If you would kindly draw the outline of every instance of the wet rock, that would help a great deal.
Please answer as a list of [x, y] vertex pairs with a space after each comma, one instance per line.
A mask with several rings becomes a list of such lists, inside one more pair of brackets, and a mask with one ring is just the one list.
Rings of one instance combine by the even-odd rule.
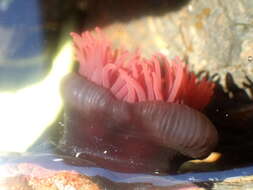
[[216, 183], [214, 184], [212, 189], [215, 190], [224, 190], [222, 189], [231, 190], [244, 190], [253, 189], [253, 176], [246, 176], [248, 177], [243, 177], [229, 178], [225, 180], [222, 182]]
[[[117, 45], [124, 46], [129, 49], [141, 48], [148, 56], [156, 52], [162, 52], [171, 58], [177, 55], [186, 58], [195, 71], [207, 70], [213, 73], [220, 73], [223, 79], [227, 71], [231, 72], [237, 82], [241, 84], [245, 75], [252, 75], [253, 71], [253, 63], [252, 59], [253, 53], [253, 25], [252, 18], [253, 4], [251, 0], [239, 0], [232, 3], [228, 0], [221, 1], [217, 0], [212, 1], [198, 0], [186, 1], [181, 6], [177, 6], [174, 11], [171, 7], [175, 1], [160, 1], [156, 4], [161, 4], [164, 8], [159, 9], [159, 5], [154, 6], [149, 0], [146, 4], [140, 5], [142, 1], [134, 3], [133, 1], [129, 2], [130, 5], [120, 10], [122, 15], [127, 15], [125, 20], [119, 17], [119, 7], [116, 2], [107, 9], [108, 5], [104, 4], [103, 8], [99, 9], [99, 5], [92, 7], [100, 14], [88, 14], [87, 21], [92, 20], [92, 25], [97, 25], [106, 23], [106, 32], [115, 43]], [[128, 16], [136, 12], [132, 4], [138, 4], [139, 12], [138, 16], [132, 17]], [[144, 8], [148, 2], [153, 9]]]
[[10, 165], [0, 168], [5, 172], [1, 175], [0, 180], [0, 189], [26, 190], [68, 190], [66, 189], [73, 190], [100, 190], [101, 188], [96, 184], [88, 177], [77, 173], [72, 171], [58, 171], [50, 170], [36, 165], [23, 163], [18, 165]]
[[127, 190], [188, 190], [203, 190], [203, 189], [194, 184], [186, 182], [172, 184], [174, 183], [172, 181], [170, 185], [163, 186], [165, 185], [158, 186], [151, 183], [136, 182], [128, 183], [118, 182], [114, 182], [104, 177], [99, 176], [89, 177], [85, 175], [79, 173], [75, 171], [65, 170], [55, 170], [47, 169], [38, 165], [29, 163], [23, 163], [19, 164], [11, 164], [0, 167], [1, 171], [5, 171], [0, 177], [0, 189], [25, 190], [92, 190], [118, 190], [122, 189]]

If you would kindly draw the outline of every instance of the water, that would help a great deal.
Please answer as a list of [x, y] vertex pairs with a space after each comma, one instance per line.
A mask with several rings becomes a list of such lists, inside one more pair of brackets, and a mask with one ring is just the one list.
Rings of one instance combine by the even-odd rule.
[[[115, 15], [119, 14], [119, 18], [106, 18], [101, 17], [97, 18], [94, 12], [103, 8], [94, 6], [97, 1], [91, 2], [84, 0], [71, 1], [47, 0], [42, 1], [38, 0], [2, 0], [0, 3], [0, 92], [5, 91], [21, 89], [44, 79], [52, 66], [54, 57], [61, 46], [60, 37], [62, 33], [73, 31], [81, 31], [85, 28], [91, 28], [96, 25], [103, 26], [108, 25], [118, 19], [125, 23], [128, 19], [141, 18], [143, 15], [134, 9], [130, 16], [125, 17], [117, 10]], [[220, 140], [220, 144], [217, 150], [221, 152], [224, 160], [218, 167], [217, 171], [207, 172], [194, 172], [182, 174], [168, 175], [122, 173], [100, 168], [94, 163], [89, 161], [55, 154], [54, 148], [60, 137], [62, 130], [59, 125], [54, 123], [49, 131], [44, 132], [40, 139], [37, 138], [34, 146], [30, 148], [27, 154], [18, 155], [1, 156], [0, 161], [1, 167], [6, 164], [12, 164], [25, 162], [38, 164], [50, 169], [57, 170], [73, 170], [89, 176], [101, 176], [114, 182], [119, 183], [151, 183], [156, 186], [171, 186], [179, 184], [188, 184], [200, 182], [212, 182], [221, 181], [227, 178], [253, 175], [253, 167], [252, 161], [253, 155], [251, 152], [253, 146], [250, 139], [253, 133], [251, 125], [253, 116], [252, 101], [249, 97], [243, 98], [243, 93], [228, 75], [227, 79], [230, 93], [236, 98], [229, 99], [223, 95], [224, 91], [220, 91], [215, 95], [214, 102], [207, 110], [206, 113], [211, 120], [219, 127]], [[181, 4], [175, 3], [167, 10], [162, 10], [163, 13], [169, 10], [176, 10], [185, 5], [188, 1], [185, 1]], [[154, 6], [154, 9], [160, 9], [159, 5], [160, 1], [150, 1], [150, 5]], [[149, 4], [143, 7], [148, 13], [150, 8]], [[252, 63], [252, 55], [248, 55], [248, 62]], [[62, 39], [63, 43], [70, 39], [69, 36]], [[19, 117], [14, 115], [9, 117], [14, 120]], [[71, 23], [71, 28], [67, 28], [67, 23]], [[236, 95], [235, 91], [239, 92], [240, 98]], [[92, 9], [87, 9], [89, 4]], [[244, 105], [249, 105], [246, 110]], [[102, 11], [97, 15], [103, 15]], [[115, 29], [115, 33], [121, 33]], [[8, 128], [8, 124], [4, 127]], [[10, 135], [9, 139], [13, 139]], [[23, 126], [16, 126], [20, 128]], [[39, 136], [42, 134], [35, 134]]]

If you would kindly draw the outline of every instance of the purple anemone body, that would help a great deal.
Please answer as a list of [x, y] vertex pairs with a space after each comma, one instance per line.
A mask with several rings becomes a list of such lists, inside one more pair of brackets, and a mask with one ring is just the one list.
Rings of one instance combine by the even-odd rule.
[[79, 74], [71, 74], [64, 79], [62, 85], [62, 93], [65, 104], [65, 131], [60, 143], [61, 149], [70, 154], [93, 161], [99, 166], [119, 171], [130, 172], [175, 172], [181, 163], [190, 157], [197, 158], [207, 156], [217, 144], [218, 138], [217, 131], [211, 122], [199, 111], [209, 102], [213, 92], [214, 84], [205, 79], [199, 80], [193, 73], [189, 72], [185, 64], [177, 58], [173, 61], [168, 61], [161, 53], [154, 56], [149, 60], [142, 58], [138, 50], [134, 54], [121, 50], [112, 50], [111, 45], [97, 28], [97, 39], [87, 31], [81, 35], [72, 33], [76, 49], [76, 55], [80, 65]]

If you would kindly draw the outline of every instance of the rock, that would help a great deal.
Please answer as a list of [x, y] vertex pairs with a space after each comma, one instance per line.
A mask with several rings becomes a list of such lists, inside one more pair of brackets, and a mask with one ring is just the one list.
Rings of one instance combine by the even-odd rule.
[[83, 174], [79, 173], [75, 171], [65, 170], [55, 170], [47, 169], [43, 167], [36, 164], [28, 163], [21, 163], [19, 164], [15, 164], [1, 165], [0, 168], [1, 172], [0, 181], [0, 189], [3, 190], [7, 189], [14, 190], [118, 190], [122, 189], [127, 190], [167, 190], [203, 190], [203, 189], [194, 184], [188, 182], [176, 183], [171, 180], [171, 185], [166, 185], [157, 186], [152, 184], [152, 182], [148, 183], [136, 182], [127, 183], [123, 182], [115, 182], [100, 176], [89, 177]]
[[[116, 2], [112, 3], [103, 4], [103, 6], [97, 2], [97, 6], [92, 6], [97, 14], [88, 14], [87, 21], [92, 20], [92, 25], [98, 25], [106, 23], [105, 30], [107, 34], [113, 41], [116, 45], [120, 45], [132, 50], [138, 47], [141, 48], [145, 55], [149, 56], [155, 52], [162, 52], [170, 58], [177, 56], [184, 57], [196, 72], [204, 70], [210, 71], [210, 74], [219, 73], [223, 79], [226, 72], [231, 72], [237, 82], [240, 84], [245, 80], [245, 75], [251, 76], [253, 72], [253, 62], [251, 57], [253, 56], [253, 24], [252, 20], [253, 2], [250, 0], [239, 0], [232, 3], [228, 0], [221, 1], [217, 0], [209, 1], [202, 0], [182, 1], [185, 2], [174, 10], [170, 7], [175, 4], [175, 1], [158, 1], [156, 6], [151, 3], [154, 2], [150, 0], [145, 3], [130, 1], [128, 6], [123, 9], [118, 10], [120, 7]], [[128, 15], [123, 19], [119, 15], [120, 10], [122, 15]], [[138, 10], [133, 9], [138, 6]], [[225, 80], [221, 80], [223, 84]]]
[[241, 177], [229, 178], [223, 181], [224, 182], [214, 183], [213, 186], [212, 190], [224, 190], [222, 189], [231, 190], [248, 190], [253, 188], [253, 176], [248, 176], [244, 177]]
[[16, 165], [6, 165], [5, 167], [1, 167], [2, 171], [6, 171], [2, 174], [6, 175], [0, 177], [0, 189], [24, 190], [83, 190], [100, 190], [100, 187], [91, 180], [88, 176], [82, 175], [76, 172], [72, 171], [62, 171], [64, 170], [58, 171], [50, 170], [39, 166], [39, 165], [24, 163]]

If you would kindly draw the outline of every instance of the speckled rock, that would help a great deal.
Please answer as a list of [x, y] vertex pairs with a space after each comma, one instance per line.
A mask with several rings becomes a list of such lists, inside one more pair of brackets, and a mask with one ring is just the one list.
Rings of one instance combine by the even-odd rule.
[[18, 165], [8, 165], [1, 167], [2, 171], [4, 171], [0, 177], [0, 189], [5, 190], [9, 189], [10, 190], [100, 190], [99, 186], [94, 183], [89, 177], [85, 176], [73, 171], [56, 171], [47, 169], [37, 165], [33, 164], [22, 163]]
[[212, 189], [213, 190], [224, 190], [222, 189], [231, 190], [248, 190], [253, 189], [253, 176], [245, 176], [247, 177], [243, 177], [229, 178], [227, 179], [222, 182], [214, 183]]
[[171, 185], [165, 186], [164, 185], [158, 186], [151, 183], [146, 183], [138, 182], [128, 183], [114, 182], [101, 176], [97, 176], [89, 177], [75, 171], [63, 170], [54, 170], [48, 169], [38, 165], [29, 163], [22, 163], [18, 164], [14, 164], [0, 165], [0, 190], [65, 190], [122, 190], [120, 189], [129, 190], [204, 190], [204, 189], [194, 184], [186, 182], [172, 184], [174, 183], [171, 180]]
[[[158, 51], [165, 54], [170, 58], [178, 55], [187, 59], [189, 63], [195, 71], [207, 70], [213, 73], [220, 73], [223, 78], [226, 72], [231, 72], [237, 82], [240, 84], [245, 80], [245, 75], [251, 76], [253, 73], [253, 63], [252, 59], [253, 53], [253, 0], [240, 0], [231, 2], [230, 0], [215, 0], [211, 1], [199, 0], [186, 1], [175, 10], [169, 9], [171, 3], [176, 1], [157, 1], [164, 7], [169, 8], [163, 8], [159, 14], [157, 14], [158, 5], [154, 6], [150, 0], [145, 4], [149, 3], [151, 8], [147, 9], [147, 5], [140, 5], [142, 1], [138, 2], [138, 10], [135, 11], [132, 5], [120, 10], [122, 14], [135, 14], [136, 11], [142, 12], [130, 19], [121, 19], [117, 17], [120, 7], [114, 2], [114, 10], [112, 5], [105, 5], [99, 7], [109, 7], [108, 9], [104, 8], [99, 11], [95, 8], [97, 14], [92, 16], [92, 22], [94, 25], [104, 23], [106, 19], [114, 18], [112, 22], [107, 22], [105, 30], [116, 45], [122, 45], [128, 49], [141, 48], [146, 56]], [[129, 4], [135, 3], [130, 0]]]

